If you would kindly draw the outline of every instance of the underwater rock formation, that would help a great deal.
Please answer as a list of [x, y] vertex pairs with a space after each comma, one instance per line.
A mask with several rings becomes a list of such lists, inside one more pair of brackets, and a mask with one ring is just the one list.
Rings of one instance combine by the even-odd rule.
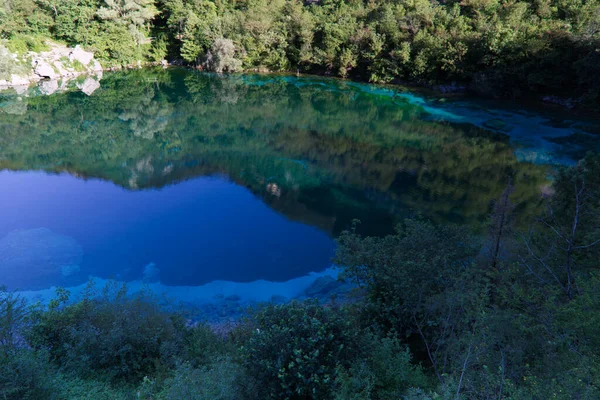
[[66, 278], [75, 276], [79, 271], [83, 255], [83, 249], [73, 238], [55, 233], [45, 228], [36, 228], [38, 229], [15, 230], [0, 239], [0, 285], [5, 285], [10, 289], [37, 289], [62, 284]]
[[143, 282], [146, 283], [152, 283], [159, 282], [160, 280], [160, 271], [158, 267], [157, 267], [155, 263], [151, 262], [145, 266], [143, 273]]

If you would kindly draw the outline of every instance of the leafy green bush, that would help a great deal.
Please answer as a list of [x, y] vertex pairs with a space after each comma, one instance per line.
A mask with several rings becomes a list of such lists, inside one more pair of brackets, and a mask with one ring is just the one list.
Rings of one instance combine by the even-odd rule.
[[68, 298], [66, 293], [46, 311], [40, 312], [30, 335], [30, 342], [38, 348], [47, 348], [50, 352], [51, 359], [67, 371], [79, 374], [85, 377], [101, 377], [116, 381], [137, 382], [146, 375], [160, 373], [170, 367], [174, 366], [176, 358], [181, 354], [185, 327], [183, 319], [179, 315], [169, 313], [162, 309], [150, 294], [143, 292], [132, 298], [127, 297], [125, 285], [119, 287], [112, 283], [104, 288], [102, 295], [98, 296], [90, 289], [82, 301], [71, 305], [63, 305]]
[[194, 368], [191, 364], [187, 363], [183, 364], [177, 368], [173, 377], [165, 381], [164, 388], [160, 394], [159, 398], [166, 400], [178, 400], [182, 399], [191, 400], [203, 400], [207, 399], [216, 400], [237, 400], [243, 398], [247, 398], [242, 393], [243, 389], [240, 384], [244, 380], [243, 376], [244, 372], [242, 367], [234, 362], [229, 358], [217, 358], [211, 365], [200, 368]]
[[13, 350], [0, 352], [0, 398], [7, 400], [40, 400], [54, 398], [57, 391], [54, 369], [43, 352], [37, 352], [25, 349]]
[[340, 370], [336, 382], [337, 390], [335, 396], [336, 400], [367, 399], [399, 399], [406, 395], [410, 388], [425, 388], [431, 385], [428, 378], [420, 366], [411, 364], [411, 355], [408, 348], [402, 345], [397, 338], [389, 337], [381, 339], [374, 336], [366, 343], [365, 358], [361, 359], [354, 363], [349, 370]]
[[269, 305], [261, 309], [253, 317], [253, 332], [242, 349], [243, 359], [249, 375], [257, 380], [262, 391], [262, 398], [290, 399], [295, 398], [312, 398], [325, 399], [330, 396], [338, 367], [347, 367], [355, 359], [359, 346], [360, 332], [343, 312], [324, 307], [313, 301], [308, 301], [277, 305]]
[[194, 367], [205, 366], [213, 362], [215, 358], [223, 357], [225, 355], [234, 353], [236, 349], [233, 343], [226, 338], [219, 337], [214, 333], [208, 325], [203, 324], [199, 324], [187, 330], [184, 341], [185, 351], [185, 359]]

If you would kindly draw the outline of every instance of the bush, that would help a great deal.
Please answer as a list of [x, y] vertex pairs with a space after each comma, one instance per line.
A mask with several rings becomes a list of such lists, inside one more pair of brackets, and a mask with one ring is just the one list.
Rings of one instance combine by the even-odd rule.
[[213, 44], [210, 51], [207, 54], [205, 64], [207, 69], [218, 73], [229, 72], [229, 73], [241, 70], [242, 63], [239, 59], [235, 58], [235, 46], [232, 40], [228, 39], [217, 39]]
[[185, 349], [185, 357], [193, 367], [205, 366], [213, 362], [215, 358], [222, 357], [223, 355], [232, 354], [235, 349], [233, 343], [215, 334], [208, 325], [200, 324], [186, 331], [186, 336], [184, 341]]
[[62, 297], [51, 305], [49, 310], [39, 314], [31, 335], [31, 343], [38, 348], [49, 348], [52, 360], [63, 367], [65, 371], [76, 373], [85, 377], [100, 377], [115, 381], [137, 382], [147, 375], [159, 373], [175, 365], [175, 359], [181, 354], [185, 326], [181, 317], [164, 311], [148, 293], [141, 293], [132, 298], [126, 297], [126, 287], [109, 284], [98, 298], [91, 289], [82, 301], [72, 305], [63, 306], [69, 295], [64, 292]]
[[330, 397], [337, 369], [349, 366], [356, 356], [359, 345], [359, 333], [352, 324], [351, 319], [339, 311], [324, 307], [313, 301], [295, 302], [282, 305], [269, 305], [260, 310], [254, 317], [253, 332], [242, 350], [244, 362], [249, 375], [257, 380], [262, 391], [262, 398], [290, 399], [295, 398], [312, 398], [325, 399]]
[[410, 388], [424, 388], [430, 385], [429, 381], [421, 367], [411, 364], [411, 355], [407, 347], [403, 346], [396, 338], [390, 337], [381, 339], [376, 337], [372, 337], [368, 346], [367, 358], [357, 361], [348, 371], [343, 370], [339, 371], [336, 383], [339, 388], [336, 394], [336, 400], [367, 399], [399, 399], [406, 395]]
[[236, 400], [247, 397], [243, 396], [240, 385], [240, 381], [242, 381], [243, 371], [241, 367], [229, 358], [216, 359], [212, 365], [201, 368], [194, 368], [191, 364], [187, 363], [178, 367], [173, 377], [165, 381], [163, 390], [159, 398], [166, 400], [178, 400], [182, 399], [191, 400]]
[[46, 43], [47, 39], [42, 36], [30, 35], [14, 35], [11, 39], [7, 41], [6, 46], [11, 52], [21, 55], [25, 54], [30, 51], [33, 52], [40, 52], [49, 50], [50, 48]]
[[39, 400], [56, 398], [55, 373], [52, 367], [44, 353], [23, 349], [0, 353], [0, 398], [4, 400]]

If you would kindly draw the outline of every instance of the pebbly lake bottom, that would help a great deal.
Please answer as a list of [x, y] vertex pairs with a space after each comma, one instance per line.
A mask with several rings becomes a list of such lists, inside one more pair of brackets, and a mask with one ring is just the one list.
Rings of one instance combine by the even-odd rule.
[[[69, 302], [74, 303], [79, 301], [91, 290], [101, 293], [104, 288], [126, 287], [126, 296], [132, 297], [142, 293], [148, 294], [162, 306], [172, 309], [184, 310], [190, 321], [200, 321], [212, 323], [234, 322], [246, 314], [248, 309], [265, 303], [280, 304], [295, 300], [315, 299], [323, 303], [350, 301], [355, 285], [338, 280], [339, 269], [334, 266], [320, 272], [315, 272], [283, 282], [273, 282], [262, 280], [251, 282], [216, 281], [198, 286], [170, 286], [157, 281], [152, 281], [150, 276], [146, 279], [126, 282], [89, 276], [89, 281], [76, 286], [63, 288], [69, 295]], [[57, 298], [58, 288], [52, 287], [44, 289], [19, 291], [20, 296], [32, 304], [48, 305], [52, 299]], [[151, 264], [146, 268], [147, 275], [153, 275], [156, 267]]]

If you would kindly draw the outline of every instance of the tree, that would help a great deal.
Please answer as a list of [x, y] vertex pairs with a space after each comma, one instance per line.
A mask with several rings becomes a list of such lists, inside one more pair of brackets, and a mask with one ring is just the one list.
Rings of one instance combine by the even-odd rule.
[[99, 8], [97, 14], [101, 19], [113, 22], [120, 25], [126, 26], [133, 37], [137, 45], [143, 43], [145, 36], [143, 30], [150, 30], [146, 24], [155, 17], [158, 11], [152, 0], [104, 0], [106, 5]]
[[535, 220], [528, 232], [521, 234], [526, 251], [521, 258], [522, 265], [541, 283], [558, 285], [570, 300], [580, 291], [576, 281], [593, 269], [598, 267], [597, 261], [600, 257], [600, 157], [590, 154], [576, 165], [560, 172], [554, 185], [555, 192], [547, 201], [545, 215]]
[[429, 222], [414, 220], [405, 220], [404, 225], [398, 228], [397, 234], [381, 238], [368, 237], [363, 239], [351, 232], [344, 232], [338, 241], [339, 247], [335, 263], [344, 267], [344, 275], [360, 285], [365, 285], [376, 317], [381, 323], [420, 342], [420, 350], [425, 353], [439, 381], [443, 383], [445, 374], [458, 363], [465, 363], [462, 351], [456, 349], [464, 346], [463, 339], [468, 339], [466, 344], [467, 354], [471, 352], [477, 328], [473, 322], [486, 300], [485, 286], [472, 263], [478, 250], [477, 242], [466, 229], [454, 226], [437, 227]]

